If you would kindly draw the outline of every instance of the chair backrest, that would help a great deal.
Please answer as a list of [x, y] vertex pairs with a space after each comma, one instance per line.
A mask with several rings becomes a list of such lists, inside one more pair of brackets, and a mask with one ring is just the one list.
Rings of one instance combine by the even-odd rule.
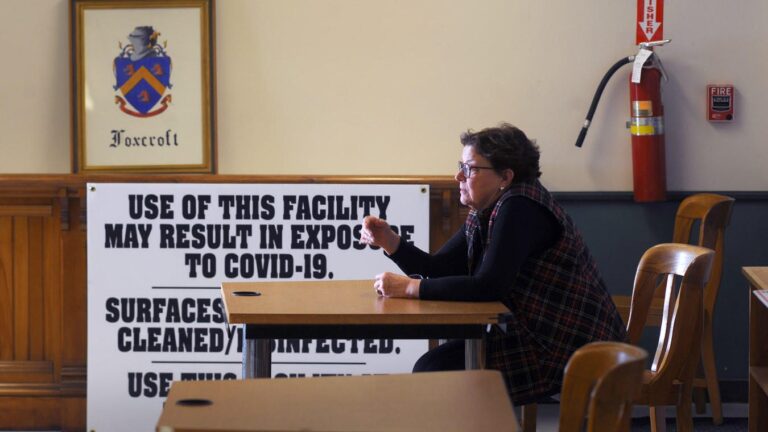
[[579, 349], [571, 356], [565, 369], [561, 397], [559, 424], [559, 432], [581, 432], [586, 424], [587, 432], [608, 431], [628, 431], [632, 412], [632, 402], [640, 390], [648, 352], [639, 347], [619, 342], [595, 342], [586, 345]]
[[638, 344], [656, 288], [661, 285], [665, 291], [665, 303], [659, 340], [651, 370], [655, 372], [652, 379], [658, 385], [671, 387], [675, 381], [684, 382], [693, 379], [700, 356], [701, 337], [703, 321], [703, 290], [709, 279], [715, 252], [709, 248], [675, 243], [667, 243], [651, 247], [641, 258], [636, 274], [631, 301], [628, 324], [628, 338], [630, 343]]
[[699, 223], [699, 230], [697, 245], [715, 250], [714, 262], [712, 268], [712, 274], [704, 291], [704, 308], [711, 315], [717, 298], [722, 272], [724, 249], [724, 238], [725, 228], [729, 225], [732, 208], [735, 200], [728, 196], [706, 193], [700, 193], [685, 198], [680, 204], [676, 214], [673, 238], [673, 243], [690, 243], [691, 235], [695, 222]]

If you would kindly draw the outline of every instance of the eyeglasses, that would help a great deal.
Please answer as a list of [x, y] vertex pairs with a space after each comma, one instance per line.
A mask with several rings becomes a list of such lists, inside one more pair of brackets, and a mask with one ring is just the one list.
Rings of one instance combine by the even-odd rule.
[[476, 170], [485, 169], [494, 169], [493, 167], [475, 166], [459, 161], [458, 163], [458, 167], [463, 176], [467, 178], [471, 177], [473, 170], [478, 171]]

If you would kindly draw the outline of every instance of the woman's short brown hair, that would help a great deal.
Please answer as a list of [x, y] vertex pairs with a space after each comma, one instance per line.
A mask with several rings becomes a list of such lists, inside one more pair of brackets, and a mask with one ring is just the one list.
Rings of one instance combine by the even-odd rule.
[[469, 130], [461, 135], [461, 143], [465, 146], [472, 146], [476, 152], [486, 158], [497, 171], [501, 171], [505, 169], [511, 169], [514, 173], [513, 183], [524, 182], [534, 179], [539, 178], [541, 174], [539, 165], [540, 153], [538, 146], [528, 138], [524, 132], [518, 128], [507, 123], [503, 123], [498, 126], [484, 129], [477, 132]]

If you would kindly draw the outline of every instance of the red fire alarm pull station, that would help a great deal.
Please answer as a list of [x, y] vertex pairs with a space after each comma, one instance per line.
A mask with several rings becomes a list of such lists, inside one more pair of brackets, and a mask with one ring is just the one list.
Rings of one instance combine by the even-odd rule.
[[708, 109], [708, 120], [714, 122], [727, 122], [734, 120], [734, 102], [735, 94], [733, 85], [707, 85]]

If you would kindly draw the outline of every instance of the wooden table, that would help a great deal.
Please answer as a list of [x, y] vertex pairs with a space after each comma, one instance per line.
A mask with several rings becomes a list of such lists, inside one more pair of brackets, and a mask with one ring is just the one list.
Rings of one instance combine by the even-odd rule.
[[749, 406], [749, 432], [763, 432], [768, 430], [768, 267], [743, 267], [742, 272], [750, 284], [749, 325], [749, 392], [748, 396]]
[[518, 430], [518, 425], [501, 375], [498, 371], [482, 370], [390, 375], [275, 379], [259, 379], [232, 381], [178, 381], [173, 383], [156, 428], [156, 432], [249, 431], [390, 431], [451, 431]]
[[372, 280], [351, 281], [229, 282], [222, 283], [222, 295], [229, 324], [245, 324], [243, 352], [243, 378], [271, 377], [271, 359], [270, 338], [338, 339], [384, 338], [393, 339], [437, 339], [450, 338], [466, 340], [466, 369], [475, 369], [484, 366], [484, 339], [486, 325], [500, 323], [509, 311], [501, 302], [469, 302], [435, 301], [380, 297], [375, 293]]

